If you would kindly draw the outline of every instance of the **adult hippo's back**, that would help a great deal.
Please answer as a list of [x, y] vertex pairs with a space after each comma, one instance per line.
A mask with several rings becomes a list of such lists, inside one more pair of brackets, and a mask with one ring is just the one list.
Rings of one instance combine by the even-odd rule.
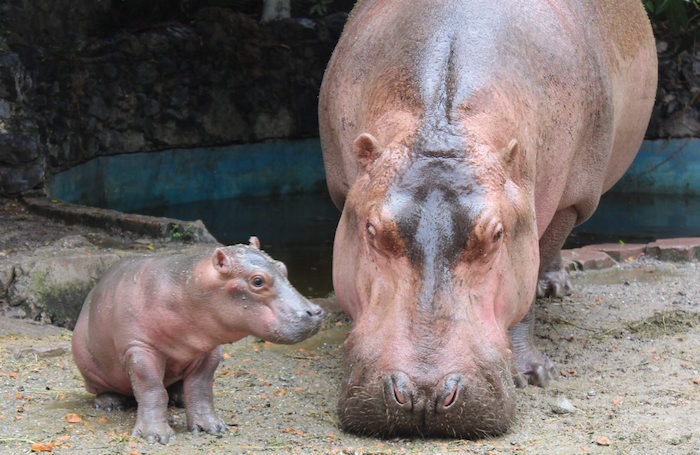
[[544, 385], [554, 372], [550, 361], [531, 345], [531, 307], [540, 275], [556, 281], [561, 274], [546, 274], [572, 228], [592, 215], [602, 193], [620, 178], [638, 150], [653, 105], [656, 83], [656, 54], [650, 25], [639, 0], [551, 1], [438, 0], [363, 0], [356, 4], [326, 71], [320, 94], [320, 131], [329, 189], [335, 204], [343, 210], [334, 245], [333, 280], [339, 302], [355, 321], [344, 350], [345, 375], [339, 402], [340, 422], [346, 430], [387, 436], [397, 434], [464, 436], [500, 433], [508, 429], [514, 414], [514, 384], [532, 383]]

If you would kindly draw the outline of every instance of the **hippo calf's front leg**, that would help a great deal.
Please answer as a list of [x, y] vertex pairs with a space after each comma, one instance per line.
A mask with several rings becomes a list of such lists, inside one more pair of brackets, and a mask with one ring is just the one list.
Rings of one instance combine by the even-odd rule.
[[183, 388], [188, 429], [196, 433], [200, 430], [216, 435], [220, 434], [227, 429], [227, 425], [216, 414], [213, 402], [213, 391], [214, 375], [221, 358], [221, 348], [219, 347], [204, 355], [200, 364], [183, 379]]
[[167, 405], [168, 401], [168, 394], [163, 384], [163, 380], [165, 368], [165, 360], [148, 350], [139, 348], [131, 348], [127, 353], [127, 369], [135, 397], [138, 404], [136, 423], [132, 432], [132, 436], [141, 436], [150, 443], [157, 441], [166, 445], [170, 440], [175, 438], [174, 432], [168, 423]]

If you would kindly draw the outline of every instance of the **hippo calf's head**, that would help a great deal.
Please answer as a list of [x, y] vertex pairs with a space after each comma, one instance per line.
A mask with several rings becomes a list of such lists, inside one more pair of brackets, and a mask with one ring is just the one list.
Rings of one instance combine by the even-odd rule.
[[301, 295], [288, 281], [286, 266], [280, 261], [276, 261], [260, 249], [259, 239], [251, 236], [250, 245], [236, 245], [216, 249], [211, 257], [210, 280], [218, 289], [213, 293], [211, 298], [220, 302], [219, 308], [220, 320], [225, 325], [275, 343], [295, 343], [310, 337], [319, 330], [323, 317], [323, 310]]
[[525, 172], [522, 153], [514, 140], [498, 148], [470, 145], [470, 154], [456, 149], [397, 144], [387, 153], [372, 135], [362, 133], [353, 145], [364, 172], [349, 191], [335, 237], [333, 279], [339, 302], [355, 321], [344, 347], [345, 376], [339, 401], [339, 417], [344, 430], [387, 436], [402, 434], [467, 437], [505, 432], [512, 420], [514, 411], [512, 355], [507, 330], [525, 315], [534, 296], [538, 265], [538, 244], [533, 203], [524, 179], [517, 177]]

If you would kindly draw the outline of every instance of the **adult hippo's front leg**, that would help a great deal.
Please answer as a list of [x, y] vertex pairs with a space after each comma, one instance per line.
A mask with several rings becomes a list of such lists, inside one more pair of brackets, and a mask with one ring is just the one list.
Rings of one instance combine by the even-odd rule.
[[[528, 383], [542, 387], [546, 386], [556, 375], [556, 370], [551, 360], [536, 347], [534, 334], [535, 316], [535, 302], [533, 301], [529, 311], [521, 321], [508, 331], [511, 339], [516, 370], [525, 377]], [[538, 298], [541, 284], [551, 279], [562, 280], [562, 272], [564, 281], [556, 281], [545, 286], [552, 289], [563, 290], [569, 287], [567, 273], [561, 265], [561, 256], [560, 251], [566, 239], [575, 225], [578, 214], [572, 206], [556, 213], [547, 229], [540, 239], [539, 245], [540, 255], [540, 269], [538, 283]], [[555, 265], [556, 272], [552, 272], [552, 264]]]

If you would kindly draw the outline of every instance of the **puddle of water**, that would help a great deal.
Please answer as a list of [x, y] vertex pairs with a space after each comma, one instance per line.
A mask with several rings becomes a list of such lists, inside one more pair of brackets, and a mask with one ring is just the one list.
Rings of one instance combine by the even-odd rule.
[[347, 324], [340, 327], [332, 327], [322, 331], [311, 337], [299, 343], [291, 345], [275, 344], [271, 343], [265, 344], [265, 348], [272, 351], [287, 353], [305, 352], [311, 352], [324, 345], [339, 346], [343, 344], [350, 330], [351, 326]]
[[587, 284], [598, 285], [615, 285], [626, 282], [631, 283], [653, 283], [662, 281], [671, 276], [677, 276], [679, 273], [672, 268], [661, 265], [647, 268], [623, 268], [619, 269], [615, 268], [591, 271], [586, 273], [584, 280]]

